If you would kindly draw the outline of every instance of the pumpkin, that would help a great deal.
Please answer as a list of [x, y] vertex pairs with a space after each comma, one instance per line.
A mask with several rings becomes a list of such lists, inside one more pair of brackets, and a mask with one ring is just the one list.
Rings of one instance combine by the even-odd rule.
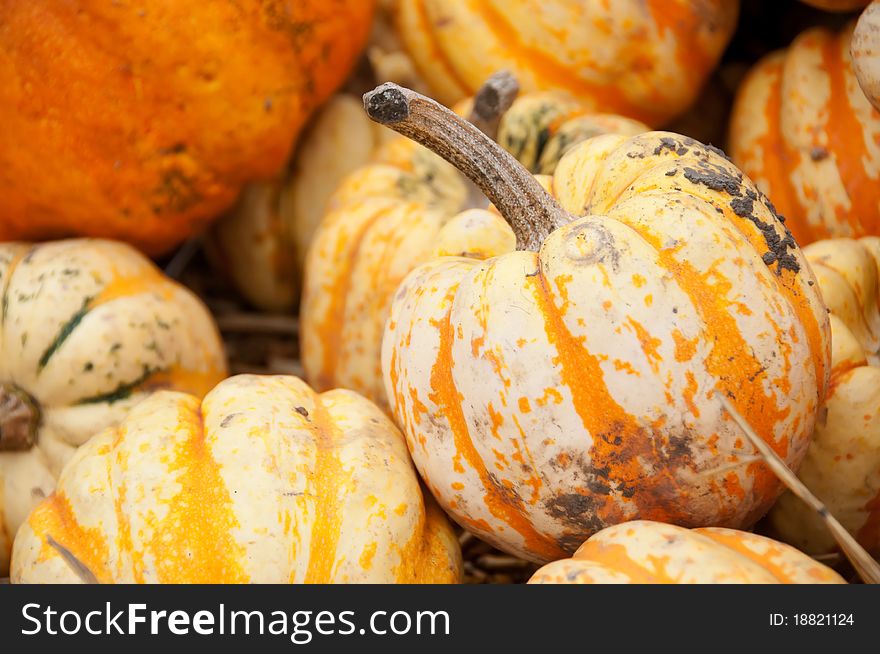
[[37, 0], [30, 2], [6, 2], [0, 10], [0, 79], [0, 119], [5, 137], [0, 159], [0, 240], [55, 238], [72, 234], [123, 239], [152, 254], [162, 253], [202, 228], [206, 222], [230, 206], [246, 181], [272, 177], [282, 166], [307, 115], [344, 79], [366, 39], [374, 6], [373, 0], [346, 0], [330, 3], [319, 0], [259, 0], [197, 4], [152, 0], [131, 4], [83, 0], [73, 4]]
[[135, 407], [119, 426], [102, 431], [81, 448], [63, 471], [56, 491], [33, 511], [15, 539], [12, 563], [12, 583], [76, 583], [84, 576], [101, 582], [144, 583], [216, 583], [457, 582], [461, 565], [458, 542], [442, 512], [424, 499], [402, 435], [378, 408], [353, 392], [338, 389], [319, 395], [296, 377], [243, 375], [224, 380], [203, 399], [172, 391], [158, 392]]
[[875, 108], [880, 109], [880, 2], [876, 1], [867, 7], [860, 17], [853, 32], [851, 51], [855, 73], [861, 87], [871, 103]]
[[[387, 409], [388, 405], [381, 370], [382, 331], [389, 314], [392, 298], [400, 282], [413, 268], [443, 252], [481, 258], [511, 250], [515, 239], [499, 217], [479, 210], [485, 199], [477, 192], [475, 197], [461, 175], [441, 158], [406, 138], [398, 137], [382, 147], [371, 163], [346, 178], [331, 200], [308, 254], [300, 327], [302, 359], [307, 378], [319, 391], [340, 386], [356, 390]], [[587, 136], [612, 130], [630, 134], [648, 130], [645, 125], [615, 116], [587, 115], [583, 105], [561, 94], [544, 94], [518, 99], [502, 117], [498, 128], [498, 140], [532, 166], [552, 167], [564, 151]]]
[[816, 8], [834, 12], [846, 12], [862, 8], [872, 0], [800, 0], [806, 4]]
[[575, 96], [592, 111], [621, 114], [656, 126], [685, 110], [696, 97], [704, 81], [716, 65], [735, 28], [739, 9], [739, 0], [674, 0], [670, 1], [620, 0], [612, 3], [598, 0], [491, 0], [476, 2], [469, 0], [397, 0], [395, 18], [397, 33], [421, 74], [439, 100], [449, 105], [473, 93], [484, 78], [496, 70], [509, 69], [516, 75], [525, 91], [560, 90]]
[[803, 245], [829, 236], [856, 237], [878, 233], [880, 225], [880, 113], [870, 105], [855, 79], [850, 52], [850, 42], [853, 28], [851, 24], [838, 34], [819, 28], [810, 29], [798, 36], [787, 50], [774, 53], [759, 62], [749, 74], [738, 92], [731, 121], [730, 138], [732, 158], [775, 203], [798, 242]]
[[652, 132], [634, 136], [604, 135], [582, 142], [563, 155], [552, 178], [543, 179], [555, 199], [505, 151], [432, 101], [390, 84], [381, 86], [366, 98], [367, 110], [374, 119], [424, 143], [461, 167], [494, 203], [516, 234], [517, 250], [486, 260], [444, 256], [414, 269], [397, 290], [384, 335], [382, 366], [389, 400], [421, 474], [444, 509], [464, 527], [503, 550], [539, 562], [563, 558], [603, 527], [638, 518], [695, 526], [741, 527], [754, 523], [775, 500], [781, 486], [727, 414], [716, 394], [724, 394], [789, 465], [796, 468], [806, 451], [827, 381], [830, 356], [828, 318], [805, 258], [767, 200], [749, 180], [717, 150], [673, 133]]
[[[816, 242], [803, 249], [816, 275], [824, 301], [831, 311], [832, 347], [832, 374], [823, 411], [824, 419], [817, 423], [811, 444], [798, 475], [866, 549], [880, 554], [880, 271], [880, 238], [868, 237], [861, 240], [835, 239]], [[813, 555], [836, 550], [836, 543], [815, 512], [791, 494], [786, 492], [769, 513], [768, 522], [772, 534]]]
[[529, 584], [724, 584], [841, 584], [846, 583], [837, 573], [794, 548], [765, 537], [738, 530], [722, 528], [703, 528], [689, 529], [653, 521], [633, 521], [609, 527], [595, 534], [580, 546], [571, 558], [552, 562], [539, 569], [529, 580]]
[[57, 476], [68, 459], [94, 432], [119, 422], [134, 405], [158, 388], [170, 388], [202, 395], [227, 374], [221, 338], [206, 308], [192, 293], [163, 275], [153, 264], [129, 246], [116, 242], [80, 239], [36, 245], [0, 243], [0, 466], [0, 576], [6, 576], [14, 534], [32, 508], [53, 490]]
[[324, 212], [328, 199], [344, 177], [367, 163], [378, 149], [393, 133], [372, 123], [364, 114], [361, 101], [348, 94], [338, 94], [323, 106], [299, 143], [290, 169], [278, 180], [252, 183], [246, 187], [232, 211], [217, 222], [209, 233], [208, 250], [217, 269], [227, 276], [249, 301], [259, 308], [271, 311], [285, 311], [294, 308], [299, 295], [300, 283], [306, 252]]

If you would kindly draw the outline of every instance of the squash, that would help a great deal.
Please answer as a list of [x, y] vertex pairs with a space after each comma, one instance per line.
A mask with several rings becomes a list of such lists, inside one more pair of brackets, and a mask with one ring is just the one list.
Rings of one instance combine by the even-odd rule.
[[806, 451], [828, 378], [830, 355], [828, 317], [805, 258], [767, 200], [718, 150], [673, 133], [651, 132], [634, 136], [604, 135], [580, 143], [563, 155], [552, 178], [542, 180], [555, 199], [505, 151], [432, 101], [394, 85], [382, 85], [364, 100], [372, 118], [427, 145], [458, 165], [486, 193], [516, 233], [517, 250], [486, 260], [444, 256], [414, 269], [397, 290], [384, 334], [382, 365], [388, 397], [421, 474], [444, 509], [465, 528], [503, 550], [540, 563], [565, 557], [603, 527], [638, 518], [695, 526], [743, 527], [752, 524], [769, 509], [781, 489], [777, 478], [756, 455], [716, 395], [724, 394], [789, 465], [796, 468]]
[[580, 546], [571, 558], [552, 562], [539, 569], [527, 583], [534, 584], [724, 584], [845, 584], [844, 579], [831, 569], [793, 548], [768, 538], [739, 530], [720, 528], [699, 528], [690, 530], [667, 524], [649, 521], [634, 521], [609, 527], [595, 534]]
[[657, 126], [685, 110], [696, 97], [704, 81], [713, 70], [736, 27], [739, 0], [617, 0], [613, 2], [587, 0], [397, 0], [395, 19], [398, 35], [437, 100], [449, 105], [473, 94], [480, 82], [495, 70], [508, 69], [516, 75], [525, 91], [558, 90], [573, 95], [592, 111], [621, 114]]
[[216, 269], [229, 277], [246, 299], [260, 309], [271, 311], [290, 311], [298, 300], [306, 252], [331, 195], [344, 177], [367, 163], [379, 148], [393, 133], [372, 123], [363, 113], [361, 100], [341, 92], [323, 106], [299, 143], [290, 169], [278, 180], [252, 183], [246, 187], [234, 208], [212, 227], [207, 241], [208, 251]]
[[[384, 408], [388, 406], [381, 370], [382, 330], [389, 314], [391, 301], [400, 282], [414, 267], [444, 252], [482, 258], [510, 250], [515, 239], [499, 218], [477, 209], [486, 201], [477, 191], [476, 196], [459, 173], [435, 154], [405, 138], [398, 137], [383, 146], [370, 164], [350, 175], [337, 190], [316, 233], [306, 264], [304, 294], [300, 317], [301, 354], [307, 380], [318, 390], [347, 387], [363, 394]], [[533, 166], [552, 167], [562, 152], [587, 136], [612, 130], [633, 133], [648, 130], [645, 125], [620, 117], [587, 115], [583, 105], [561, 94], [543, 94], [521, 98], [499, 119], [498, 140]]]
[[737, 95], [731, 121], [730, 140], [733, 161], [764, 191], [788, 220], [787, 224], [801, 245], [830, 236], [856, 237], [880, 233], [880, 112], [871, 106], [856, 81], [849, 49], [853, 28], [851, 23], [838, 34], [819, 28], [810, 29], [798, 36], [787, 50], [773, 53], [757, 64], [743, 83]]
[[102, 431], [81, 448], [61, 474], [56, 492], [33, 511], [14, 541], [12, 583], [72, 583], [91, 578], [103, 583], [237, 583], [454, 582], [459, 580], [461, 564], [458, 542], [443, 513], [424, 498], [401, 434], [378, 408], [351, 391], [337, 390], [319, 395], [296, 377], [240, 375], [221, 382], [202, 400], [179, 392], [158, 392], [135, 407], [119, 426]]
[[[814, 271], [824, 300], [831, 312], [832, 347], [832, 370], [828, 393], [822, 412], [824, 418], [817, 423], [813, 439], [798, 475], [867, 550], [880, 554], [880, 271], [880, 237], [868, 237], [861, 240], [837, 239], [815, 242], [803, 250]], [[790, 493], [785, 493], [767, 516], [771, 534], [811, 554], [821, 554], [836, 550], [836, 543], [815, 513]]]
[[227, 374], [221, 338], [207, 309], [192, 293], [163, 275], [153, 264], [129, 246], [117, 242], [81, 239], [36, 245], [20, 243], [0, 243], [0, 471], [0, 576], [6, 575], [14, 535], [32, 508], [53, 491], [58, 473], [80, 445], [97, 431], [118, 422], [136, 403], [157, 389], [169, 388], [202, 395]]
[[827, 11], [838, 12], [846, 12], [862, 8], [872, 0], [800, 0], [804, 3], [813, 7]]
[[251, 0], [198, 4], [153, 0], [131, 3], [110, 3], [91, 0], [69, 3], [38, 1], [4, 3], [0, 11], [0, 118], [5, 142], [0, 154], [0, 240], [34, 240], [76, 235], [109, 237], [127, 241], [152, 254], [161, 254], [203, 228], [207, 222], [229, 207], [247, 181], [272, 177], [281, 168], [305, 119], [345, 77], [366, 39], [374, 6], [373, 0]]
[[851, 51], [855, 73], [861, 87], [868, 99], [875, 108], [880, 109], [880, 1], [875, 0], [865, 10], [860, 17], [853, 32]]

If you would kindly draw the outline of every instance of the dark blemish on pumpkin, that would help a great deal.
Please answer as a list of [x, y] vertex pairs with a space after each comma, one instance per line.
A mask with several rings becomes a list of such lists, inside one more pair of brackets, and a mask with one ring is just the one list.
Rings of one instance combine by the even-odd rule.
[[672, 177], [676, 175], [678, 171], [675, 169], [674, 169], [667, 171], [665, 174], [665, 176], [670, 177]]
[[121, 349], [122, 345], [121, 343], [117, 342], [112, 345], [110, 349], [110, 353], [115, 353]]
[[55, 354], [78, 326], [90, 310], [89, 305], [93, 298], [91, 297], [86, 297], [83, 302], [81, 308], [65, 323], [62, 326], [55, 338], [43, 353], [38, 362], [38, 372], [43, 370]]
[[595, 500], [587, 495], [576, 493], [562, 493], [544, 503], [545, 507], [552, 516], [570, 523], [578, 523], [587, 515], [593, 512], [595, 507]]
[[240, 414], [239, 412], [234, 412], [224, 417], [220, 424], [220, 428], [224, 428], [228, 427], [232, 420]]
[[734, 176], [720, 167], [710, 167], [707, 165], [698, 170], [694, 168], [688, 167], [684, 167], [684, 175], [687, 180], [695, 184], [700, 184], [705, 186], [711, 190], [718, 192], [723, 192], [733, 196], [741, 196], [742, 179]]
[[273, 102], [271, 98], [266, 98], [263, 103], [263, 107], [265, 112], [270, 113], [273, 107]]
[[830, 155], [827, 149], [823, 147], [813, 147], [810, 151], [810, 157], [812, 161], [816, 162], [821, 161], [825, 159]]
[[177, 168], [172, 168], [163, 172], [159, 186], [153, 192], [153, 196], [159, 200], [151, 206], [154, 214], [160, 214], [167, 210], [174, 212], [182, 212], [192, 207], [201, 200], [201, 196], [196, 190], [196, 183], [194, 179]]
[[763, 365], [751, 375], [749, 377], [749, 382], [753, 382], [758, 376], [762, 374], [766, 371], [767, 367], [766, 365]]
[[808, 280], [807, 282], [810, 287], [814, 286], [815, 282], [812, 280]]
[[187, 148], [186, 143], [178, 142], [169, 147], [159, 149], [159, 153], [162, 155], [170, 155], [181, 154], [186, 152]]
[[729, 157], [725, 151], [720, 148], [711, 144], [704, 145], [707, 150], [720, 156], [728, 161], [732, 161], [730, 157]]
[[309, 417], [309, 413], [308, 412], [305, 408], [301, 406], [297, 406], [296, 408], [295, 406], [295, 411], [302, 416], [307, 418]]
[[85, 364], [83, 368], [84, 372], [89, 372], [93, 370], [94, 366], [93, 362], [90, 361]]

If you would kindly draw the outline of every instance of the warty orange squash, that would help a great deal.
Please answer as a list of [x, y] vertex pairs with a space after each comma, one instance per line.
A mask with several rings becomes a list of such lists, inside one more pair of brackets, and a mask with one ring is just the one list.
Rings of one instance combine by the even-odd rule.
[[579, 547], [571, 558], [551, 562], [537, 571], [530, 580], [531, 584], [777, 584], [840, 584], [847, 583], [836, 572], [792, 547], [762, 536], [738, 530], [721, 528], [698, 528], [690, 530], [667, 524], [648, 521], [633, 521], [609, 527], [595, 534]]
[[[880, 553], [880, 237], [867, 237], [860, 240], [834, 239], [819, 241], [805, 247], [804, 252], [816, 275], [823, 298], [831, 313], [832, 346], [832, 370], [828, 393], [807, 454], [797, 475], [825, 504], [862, 546], [875, 554]], [[811, 554], [822, 554], [836, 549], [836, 543], [814, 511], [790, 493], [785, 493], [769, 513], [768, 521], [772, 534]]]
[[13, 537], [33, 507], [53, 491], [58, 473], [80, 445], [96, 432], [120, 421], [135, 404], [157, 389], [170, 388], [202, 396], [227, 374], [221, 337], [206, 307], [189, 291], [162, 274], [151, 262], [127, 245], [109, 241], [80, 239], [36, 245], [20, 243], [0, 243], [0, 506], [0, 576], [6, 576]]
[[402, 435], [378, 408], [351, 391], [337, 390], [318, 395], [296, 377], [243, 375], [224, 380], [200, 402], [195, 396], [160, 391], [135, 407], [122, 423], [91, 438], [64, 469], [56, 492], [33, 511], [14, 541], [12, 583], [52, 582], [205, 583], [457, 582], [461, 566], [459, 544], [443, 512], [424, 499]]
[[444, 256], [414, 269], [397, 290], [384, 334], [382, 365], [389, 401], [421, 474], [445, 510], [463, 526], [501, 549], [539, 562], [563, 558], [597, 530], [637, 517], [694, 526], [748, 526], [765, 514], [781, 487], [725, 411], [716, 394], [724, 394], [789, 465], [796, 468], [805, 453], [827, 383], [830, 356], [828, 318], [805, 258], [764, 195], [718, 151], [680, 135], [655, 131], [634, 136], [604, 135], [581, 142], [562, 157], [552, 177], [542, 180], [555, 199], [509, 154], [436, 103], [393, 85], [383, 85], [364, 98], [371, 117], [431, 147], [461, 168], [485, 192], [513, 228], [518, 250], [486, 260]]
[[0, 140], [0, 240], [56, 238], [73, 235], [111, 237], [131, 242], [151, 255], [166, 252], [230, 206], [246, 181], [274, 176], [282, 166], [305, 119], [345, 77], [365, 41], [374, 7], [374, 0], [246, 0], [192, 4], [169, 0], [147, 0], [137, 3], [35, 0], [0, 3]]
[[770, 198], [787, 219], [787, 224], [801, 245], [829, 236], [856, 237], [878, 233], [880, 225], [880, 112], [869, 103], [856, 80], [849, 49], [853, 28], [852, 23], [838, 34], [817, 27], [801, 34], [787, 50], [773, 53], [757, 64], [743, 83], [737, 95], [730, 126], [730, 143], [732, 159]]
[[573, 95], [592, 111], [621, 114], [657, 126], [687, 108], [718, 61], [736, 26], [739, 0], [617, 0], [613, 2], [597, 0], [398, 0], [395, 6], [396, 30], [418, 71], [440, 101], [450, 105], [474, 93], [481, 81], [496, 70], [509, 69], [516, 75], [525, 91], [558, 90]]

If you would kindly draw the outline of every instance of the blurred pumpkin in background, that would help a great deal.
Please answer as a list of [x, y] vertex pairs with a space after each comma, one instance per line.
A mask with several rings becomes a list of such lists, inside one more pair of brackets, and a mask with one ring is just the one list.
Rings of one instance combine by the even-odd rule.
[[35, 245], [16, 243], [0, 244], [0, 295], [3, 304], [0, 319], [0, 576], [5, 576], [14, 535], [33, 507], [54, 490], [55, 480], [70, 457], [93, 434], [120, 421], [132, 407], [157, 389], [174, 389], [201, 396], [227, 375], [221, 338], [207, 308], [191, 292], [162, 274], [152, 263], [128, 245], [109, 241], [79, 239]]
[[78, 583], [90, 579], [105, 583], [455, 583], [461, 578], [461, 557], [458, 541], [443, 513], [422, 492], [402, 435], [378, 408], [351, 391], [337, 390], [319, 395], [296, 377], [241, 375], [221, 382], [200, 402], [197, 397], [175, 392], [159, 392], [135, 407], [120, 425], [94, 436], [75, 456], [60, 477], [57, 491], [33, 511], [14, 542], [12, 583]]
[[592, 111], [617, 113], [657, 126], [687, 109], [714, 68], [736, 27], [739, 0], [492, 0], [477, 2], [469, 0], [396, 0], [395, 13], [397, 32], [418, 70], [438, 100], [449, 105], [473, 94], [481, 82], [497, 70], [508, 69], [517, 76], [524, 91], [557, 90], [568, 92]]
[[[880, 553], [880, 237], [867, 237], [860, 240], [834, 239], [815, 242], [803, 250], [815, 274], [825, 303], [829, 307], [832, 333], [832, 372], [825, 404], [812, 441], [798, 475], [866, 549], [875, 554]], [[823, 554], [837, 549], [835, 541], [815, 512], [787, 491], [767, 516], [771, 534], [811, 554]]]
[[880, 110], [880, 0], [876, 0], [867, 7], [858, 20], [852, 38], [852, 57], [856, 76], [862, 89], [874, 107]]
[[827, 11], [840, 12], [847, 12], [862, 8], [871, 2], [871, 0], [800, 0], [804, 3], [813, 7]]
[[853, 28], [851, 24], [836, 34], [823, 28], [813, 28], [801, 34], [788, 49], [771, 54], [756, 65], [741, 86], [734, 107], [730, 129], [730, 151], [733, 159], [768, 196], [787, 221], [787, 225], [799, 243], [804, 244], [829, 236], [856, 237], [880, 233], [880, 112], [871, 105], [856, 80], [850, 50]]
[[274, 176], [286, 160], [301, 127], [311, 112], [345, 79], [366, 39], [374, 7], [373, 0], [242, 0], [238, 2], [184, 3], [173, 0], [147, 0], [137, 3], [113, 3], [85, 0], [75, 3], [35, 0], [0, 4], [0, 222], [0, 240], [56, 238], [69, 235], [103, 236], [128, 241], [152, 255], [163, 253], [197, 231], [231, 205], [246, 181]]
[[537, 571], [530, 580], [531, 584], [784, 584], [840, 584], [847, 583], [836, 572], [794, 548], [765, 537], [738, 530], [721, 528], [698, 528], [690, 530], [663, 523], [647, 521], [633, 521], [609, 527], [592, 536], [570, 558], [549, 563]]

